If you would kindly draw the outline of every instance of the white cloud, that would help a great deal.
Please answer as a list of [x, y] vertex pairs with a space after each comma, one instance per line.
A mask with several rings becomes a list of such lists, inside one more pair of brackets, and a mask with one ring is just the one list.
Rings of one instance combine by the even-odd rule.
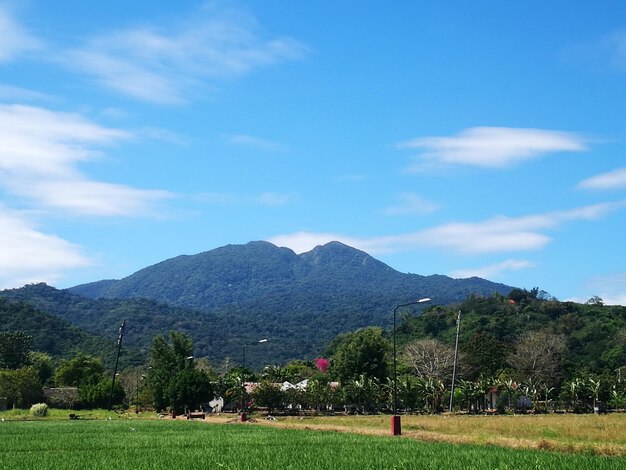
[[262, 205], [269, 206], [283, 206], [289, 203], [292, 197], [289, 194], [272, 192], [266, 192], [258, 195], [255, 199], [257, 203]]
[[422, 151], [420, 162], [411, 169], [418, 171], [421, 164], [467, 165], [493, 168], [504, 167], [548, 153], [568, 151], [582, 151], [586, 150], [585, 140], [576, 134], [558, 131], [537, 129], [493, 127], [477, 127], [464, 130], [454, 136], [448, 137], [426, 137], [414, 139], [400, 144], [400, 147], [418, 149]]
[[249, 196], [232, 193], [207, 192], [198, 194], [191, 197], [199, 202], [218, 205], [228, 205], [232, 206], [239, 205], [247, 205], [251, 204], [265, 206], [282, 206], [287, 204], [291, 201], [293, 196], [291, 194], [274, 192], [267, 192], [256, 195]]
[[626, 70], [626, 31], [621, 30], [610, 34], [602, 39], [600, 49], [604, 49], [608, 52], [610, 65], [621, 70]]
[[584, 302], [593, 296], [596, 295], [603, 299], [603, 302], [607, 305], [621, 305], [626, 306], [626, 271], [609, 275], [597, 277], [590, 279], [584, 289], [591, 293], [588, 298], [580, 301]]
[[132, 137], [127, 131], [106, 128], [93, 123], [78, 114], [55, 112], [36, 107], [19, 105], [0, 105], [0, 186], [12, 193], [32, 200], [41, 205], [58, 209], [75, 214], [109, 216], [153, 215], [150, 209], [155, 202], [170, 196], [167, 192], [136, 189], [122, 185], [91, 181], [77, 170], [77, 165], [81, 162], [92, 159], [100, 154], [93, 147], [110, 144]]
[[228, 143], [234, 145], [249, 147], [258, 150], [274, 152], [285, 152], [288, 148], [282, 144], [268, 140], [255, 137], [243, 134], [235, 134], [226, 137]]
[[291, 38], [263, 38], [257, 32], [258, 28], [255, 19], [244, 13], [207, 8], [192, 20], [173, 22], [162, 28], [146, 26], [92, 38], [84, 47], [67, 51], [58, 59], [69, 68], [88, 75], [104, 86], [135, 99], [162, 104], [175, 104], [185, 102], [187, 92], [194, 87], [216, 81], [244, 75], [257, 68], [300, 57], [306, 48]]
[[272, 237], [268, 241], [278, 245], [288, 247], [297, 252], [307, 251], [318, 245], [337, 240], [372, 254], [412, 251], [418, 249], [433, 248], [464, 255], [472, 255], [527, 251], [541, 249], [552, 240], [543, 232], [555, 229], [568, 222], [597, 219], [613, 211], [626, 207], [626, 199], [616, 202], [595, 204], [563, 211], [557, 211], [514, 218], [508, 217], [497, 217], [479, 222], [453, 223], [444, 224], [411, 233], [369, 238], [350, 237], [339, 234], [307, 232], [300, 232]]
[[488, 279], [497, 279], [504, 271], [516, 271], [533, 267], [532, 263], [526, 260], [520, 260], [510, 259], [502, 262], [485, 266], [474, 268], [461, 269], [453, 271], [449, 275], [455, 278], [461, 278], [478, 277]]
[[0, 270], [0, 288], [16, 287], [31, 282], [46, 282], [51, 283], [62, 277], [62, 273], [68, 269], [78, 268], [90, 265], [91, 261], [80, 253], [79, 247], [53, 235], [46, 234], [36, 229], [26, 218], [23, 214], [6, 210], [4, 207], [0, 206]]
[[20, 25], [4, 7], [0, 4], [0, 31], [2, 38], [0, 41], [0, 63], [9, 61], [26, 52], [38, 49], [42, 46], [41, 42]]
[[12, 192], [35, 200], [40, 204], [46, 207], [60, 209], [74, 214], [85, 215], [110, 216], [148, 216], [155, 217], [160, 216], [155, 207], [157, 203], [173, 196], [166, 191], [150, 190], [143, 190], [121, 185], [87, 180], [77, 177], [69, 179], [34, 180], [25, 185], [19, 180], [8, 185]]
[[302, 231], [291, 234], [281, 235], [272, 237], [267, 240], [277, 246], [282, 247], [287, 247], [291, 249], [297, 254], [309, 251], [319, 245], [323, 245], [332, 241], [340, 241], [350, 246], [357, 248], [361, 247], [365, 241], [359, 238], [347, 237], [339, 234]]
[[78, 114], [55, 112], [43, 108], [21, 105], [0, 105], [0, 170], [35, 173], [40, 175], [65, 174], [70, 165], [93, 158], [98, 154], [86, 146], [91, 145], [109, 144], [119, 140], [129, 138], [130, 134], [121, 130], [105, 128], [90, 122]]
[[607, 68], [622, 72], [626, 70], [626, 30], [618, 30], [591, 41], [575, 44], [568, 47], [561, 51], [562, 58], [569, 61], [580, 62], [587, 64], [598, 70], [606, 71]]
[[400, 195], [401, 203], [400, 205], [389, 207], [384, 212], [389, 215], [425, 214], [428, 214], [434, 212], [439, 209], [439, 205], [433, 202], [429, 201], [414, 193], [405, 193]]
[[617, 189], [626, 188], [626, 168], [618, 168], [611, 171], [590, 177], [582, 181], [578, 185], [579, 188], [596, 190]]

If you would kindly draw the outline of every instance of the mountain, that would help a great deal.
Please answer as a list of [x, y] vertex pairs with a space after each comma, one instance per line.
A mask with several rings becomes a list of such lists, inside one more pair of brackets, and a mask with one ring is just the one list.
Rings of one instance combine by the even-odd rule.
[[259, 302], [264, 299], [282, 298], [283, 303], [291, 305], [303, 296], [322, 296], [307, 307], [315, 310], [328, 297], [336, 295], [356, 299], [356, 306], [368, 308], [370, 301], [380, 302], [379, 298], [388, 299], [388, 306], [417, 297], [431, 297], [434, 302], [442, 304], [463, 300], [470, 294], [508, 293], [512, 287], [477, 278], [455, 279], [440, 275], [426, 276], [398, 272], [364, 252], [338, 242], [332, 242], [299, 255], [287, 248], [279, 248], [267, 242], [251, 242], [244, 245], [230, 245], [195, 255], [184, 255], [169, 259], [141, 270], [121, 280], [109, 280], [77, 286], [68, 290], [73, 293], [92, 298], [146, 298], [171, 305], [209, 311], [213, 309]]
[[505, 295], [513, 288], [478, 278], [454, 279], [440, 275], [426, 276], [400, 273], [364, 252], [337, 242], [332, 242], [299, 255], [286, 248], [280, 248], [266, 242], [251, 242], [244, 245], [229, 245], [199, 254], [178, 256], [143, 269], [121, 280], [107, 280], [77, 286], [64, 291], [40, 284], [0, 292], [0, 296], [28, 302], [45, 312], [55, 315], [90, 332], [103, 335], [115, 333], [122, 318], [127, 320], [127, 344], [146, 351], [153, 336], [175, 330], [189, 334], [194, 341], [196, 356], [207, 356], [216, 366], [226, 358], [239, 362], [244, 344], [254, 344], [266, 336], [271, 342], [247, 349], [248, 364], [278, 363], [297, 358], [311, 358], [321, 353], [328, 341], [338, 334], [373, 325], [389, 327], [394, 305], [429, 296], [434, 304], [442, 305], [462, 301], [472, 294], [487, 296], [497, 293]]

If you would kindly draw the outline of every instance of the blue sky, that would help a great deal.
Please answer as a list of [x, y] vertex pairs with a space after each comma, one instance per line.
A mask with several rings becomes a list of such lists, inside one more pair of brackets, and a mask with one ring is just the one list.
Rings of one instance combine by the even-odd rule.
[[538, 287], [559, 298], [583, 301], [597, 294], [608, 303], [626, 304], [626, 158], [626, 25], [623, 2], [506, 2], [352, 2], [258, 1], [100, 2], [0, 1], [0, 288], [44, 281], [61, 288], [106, 278], [119, 278], [167, 258], [262, 239], [301, 252], [335, 239], [364, 250], [402, 272], [484, 278], [526, 288]]

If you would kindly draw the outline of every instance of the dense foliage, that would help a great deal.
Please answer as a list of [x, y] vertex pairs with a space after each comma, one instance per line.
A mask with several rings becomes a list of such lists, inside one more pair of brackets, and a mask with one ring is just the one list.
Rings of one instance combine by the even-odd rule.
[[[471, 378], [495, 376], [503, 370], [522, 372], [526, 369], [526, 375], [538, 379], [534, 372], [528, 375], [527, 359], [534, 351], [541, 350], [544, 358], [549, 354], [558, 362], [558, 370], [543, 372], [547, 377], [558, 372], [567, 377], [582, 371], [598, 374], [615, 374], [617, 368], [626, 366], [626, 306], [607, 306], [597, 303], [582, 304], [571, 302], [560, 302], [542, 294], [536, 289], [525, 291], [516, 289], [508, 296], [495, 295], [484, 297], [473, 295], [460, 304], [444, 307], [431, 307], [418, 316], [406, 316], [398, 329], [399, 342], [404, 344], [415, 338], [435, 338], [450, 346], [454, 345], [457, 311], [462, 311], [459, 346], [464, 355], [465, 377]], [[548, 346], [552, 346], [552, 354], [547, 350]], [[534, 339], [532, 334], [541, 336]]]
[[[103, 357], [107, 362], [113, 359], [113, 350], [111, 343], [96, 334], [90, 334], [71, 324], [71, 319], [65, 320], [57, 316], [56, 307], [52, 307], [53, 302], [49, 302], [49, 311], [45, 313], [37, 295], [24, 295], [24, 301], [12, 301], [3, 297], [4, 290], [0, 295], [0, 368], [6, 367], [3, 357], [7, 358], [7, 352], [11, 351], [12, 357], [7, 361], [13, 361], [17, 359], [17, 355], [23, 354], [23, 348], [17, 348], [14, 344], [10, 346], [2, 339], [5, 333], [21, 332], [30, 338], [27, 349], [44, 352], [55, 357], [69, 357], [78, 351]], [[45, 286], [45, 290], [56, 290]], [[38, 285], [38, 288], [43, 289], [44, 285]], [[32, 304], [38, 305], [35, 309]]]
[[[103, 281], [60, 291], [42, 284], [0, 292], [0, 296], [27, 302], [43, 312], [57, 316], [84, 330], [113, 340], [121, 318], [127, 319], [126, 345], [143, 351], [144, 357], [155, 334], [167, 335], [171, 330], [185, 332], [194, 340], [195, 356], [208, 356], [216, 365], [229, 358], [231, 363], [241, 358], [243, 345], [265, 337], [270, 338], [271, 346], [250, 351], [249, 362], [254, 368], [266, 363], [279, 363], [298, 358], [311, 358], [320, 353], [331, 339], [338, 334], [369, 326], [389, 327], [394, 304], [427, 294], [440, 305], [462, 300], [472, 293], [488, 295], [494, 292], [507, 293], [510, 287], [476, 278], [457, 280], [444, 276], [424, 276], [400, 273], [363, 252], [335, 242], [317, 248], [301, 255], [265, 242], [253, 242], [245, 245], [233, 245], [192, 256], [180, 256], [144, 269], [120, 281]], [[144, 362], [138, 358], [133, 363]]]
[[151, 346], [149, 356], [149, 364], [144, 383], [154, 408], [158, 411], [169, 409], [178, 413], [199, 408], [213, 399], [215, 395], [215, 388], [212, 382], [213, 377], [205, 370], [197, 368], [192, 354], [193, 346], [191, 339], [186, 335], [172, 331], [169, 336], [169, 342], [162, 336], [155, 336]]
[[182, 331], [193, 338], [196, 356], [206, 356], [216, 363], [238, 361], [244, 345], [265, 337], [271, 339], [271, 347], [250, 350], [249, 362], [254, 368], [268, 362], [279, 363], [298, 358], [311, 358], [320, 353], [331, 339], [338, 334], [370, 326], [389, 327], [393, 306], [400, 300], [426, 292], [437, 302], [444, 304], [465, 299], [469, 293], [490, 294], [494, 292], [508, 293], [511, 287], [476, 278], [457, 280], [442, 276], [423, 276], [399, 273], [363, 252], [335, 242], [298, 256], [290, 250], [261, 241], [241, 246], [230, 246], [197, 255], [174, 258], [145, 269], [120, 281], [105, 281], [61, 291], [44, 284], [29, 285], [22, 288], [2, 291], [0, 296], [29, 303], [41, 311], [57, 316], [86, 331], [112, 339], [121, 318], [127, 319], [127, 336], [124, 343], [131, 348], [122, 359], [128, 363], [138, 364], [144, 361], [132, 349], [139, 349], [145, 355], [154, 336], [172, 331]]
[[[400, 274], [362, 252], [334, 242], [301, 255], [261, 242], [232, 246], [193, 256], [176, 258], [145, 269], [122, 281], [106, 281], [93, 286], [79, 286], [74, 292], [132, 297], [124, 299], [86, 297], [40, 284], [0, 292], [0, 394], [21, 407], [40, 399], [43, 384], [78, 386], [81, 401], [93, 407], [103, 403], [112, 379], [105, 367], [111, 367], [115, 352], [113, 339], [121, 318], [127, 325], [121, 361], [123, 373], [115, 391], [118, 402], [129, 396], [133, 402], [178, 410], [208, 402], [215, 393], [226, 393], [242, 406], [247, 399], [244, 381], [263, 379], [258, 399], [269, 407], [299, 407], [352, 406], [365, 411], [388, 409], [392, 366], [390, 325], [392, 306], [411, 292], [415, 299], [426, 291], [433, 299], [433, 307], [405, 305], [398, 312], [398, 393], [401, 408], [409, 410], [440, 411], [448, 399], [453, 369], [458, 383], [453, 399], [457, 407], [476, 410], [485, 408], [485, 391], [497, 390], [502, 408], [516, 407], [519, 399], [557, 403], [567, 409], [588, 410], [600, 403], [617, 408], [626, 406], [626, 383], [616, 379], [626, 372], [626, 307], [605, 306], [597, 296], [585, 304], [560, 302], [539, 290], [509, 289], [506, 296], [500, 291], [506, 287], [478, 279], [451, 282], [446, 276], [421, 276]], [[311, 384], [307, 392], [277, 390], [275, 384], [287, 381], [294, 383], [307, 379]], [[217, 366], [227, 374], [217, 383], [197, 359], [186, 361], [191, 355]], [[160, 303], [166, 297], [181, 305], [204, 306], [202, 311]], [[458, 357], [454, 349], [458, 312], [461, 316]], [[243, 367], [246, 346], [259, 345], [259, 338], [270, 338], [262, 347], [248, 348], [247, 368]], [[310, 360], [324, 351], [324, 371]], [[467, 289], [473, 293], [457, 303], [446, 303]], [[268, 364], [261, 377], [254, 377], [253, 370]], [[133, 297], [138, 294], [154, 295], [157, 301]], [[453, 294], [435, 295], [449, 288]]]

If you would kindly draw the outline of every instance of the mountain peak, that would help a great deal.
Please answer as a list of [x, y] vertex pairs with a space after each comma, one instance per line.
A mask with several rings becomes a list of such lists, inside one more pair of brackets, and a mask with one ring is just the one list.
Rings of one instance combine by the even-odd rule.
[[348, 278], [361, 277], [367, 272], [367, 277], [383, 275], [397, 272], [382, 262], [377, 260], [365, 252], [347, 245], [338, 241], [330, 241], [332, 242], [317, 246], [310, 251], [299, 255], [302, 260], [316, 269], [325, 269], [333, 272], [337, 274], [342, 273], [344, 277]]

